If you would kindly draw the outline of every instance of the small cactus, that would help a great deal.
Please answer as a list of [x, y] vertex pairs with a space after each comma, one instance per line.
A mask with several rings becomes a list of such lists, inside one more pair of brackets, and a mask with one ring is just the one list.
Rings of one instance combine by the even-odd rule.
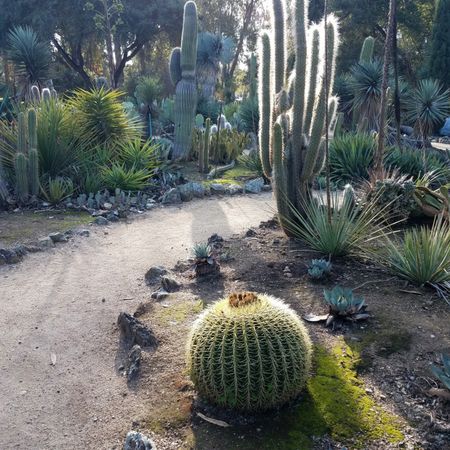
[[201, 396], [218, 405], [245, 411], [258, 411], [274, 408], [296, 397], [304, 387], [309, 373], [311, 362], [311, 343], [306, 329], [296, 314], [284, 302], [271, 296], [248, 292], [240, 294], [233, 294], [209, 307], [194, 323], [187, 346], [187, 363], [190, 376]]
[[28, 186], [27, 160], [25, 154], [21, 152], [17, 152], [15, 156], [14, 161], [15, 176], [16, 182], [15, 187], [17, 200], [21, 203], [26, 203], [28, 199], [28, 195], [29, 191]]

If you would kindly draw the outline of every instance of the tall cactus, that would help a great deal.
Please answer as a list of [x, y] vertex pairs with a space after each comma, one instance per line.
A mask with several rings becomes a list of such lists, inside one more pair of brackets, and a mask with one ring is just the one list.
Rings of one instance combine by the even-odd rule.
[[32, 107], [28, 112], [28, 141], [29, 145], [28, 158], [28, 163], [29, 183], [30, 193], [33, 197], [37, 197], [39, 193], [40, 184], [39, 183], [39, 156], [37, 148], [37, 119], [36, 112]]
[[208, 173], [209, 167], [210, 144], [211, 138], [211, 119], [207, 118], [205, 122], [205, 130], [203, 136], [203, 141], [200, 145], [199, 160], [199, 167], [201, 173]]
[[176, 83], [175, 112], [175, 139], [173, 153], [173, 159], [186, 159], [191, 149], [193, 127], [197, 102], [196, 71], [198, 26], [197, 9], [195, 2], [189, 1], [185, 4], [184, 11], [183, 27], [182, 36], [181, 49], [173, 49], [170, 61], [170, 69], [172, 81]]
[[[325, 155], [325, 133], [333, 134], [333, 126], [325, 130], [325, 118], [327, 110], [332, 116], [336, 112], [338, 99], [332, 98], [327, 105], [327, 92], [332, 92], [335, 70], [335, 64], [338, 47], [338, 26], [335, 17], [331, 15], [327, 18], [327, 30], [324, 23], [308, 26], [308, 15], [309, 0], [294, 0], [294, 14], [291, 32], [294, 36], [287, 36], [284, 0], [272, 0], [273, 12], [272, 42], [267, 34], [262, 35], [260, 71], [260, 103], [261, 107], [260, 128], [260, 142], [262, 163], [266, 175], [271, 176], [274, 183], [275, 194], [281, 225], [288, 234], [290, 225], [295, 219], [292, 214], [292, 207], [301, 212], [309, 194], [309, 189], [314, 178], [322, 168]], [[285, 46], [287, 41], [295, 41], [295, 66], [291, 74], [287, 67]], [[335, 124], [334, 117], [331, 117], [330, 124]], [[329, 71], [325, 75], [326, 65]], [[324, 64], [327, 57], [328, 65]], [[328, 54], [324, 55], [327, 47]]]
[[369, 36], [364, 40], [361, 50], [359, 62], [361, 64], [371, 62], [373, 58], [374, 50], [375, 40], [373, 37]]
[[29, 193], [28, 184], [27, 159], [24, 153], [18, 152], [15, 156], [14, 160], [14, 164], [16, 184], [16, 194], [17, 200], [21, 203], [25, 203], [28, 199], [28, 191]]

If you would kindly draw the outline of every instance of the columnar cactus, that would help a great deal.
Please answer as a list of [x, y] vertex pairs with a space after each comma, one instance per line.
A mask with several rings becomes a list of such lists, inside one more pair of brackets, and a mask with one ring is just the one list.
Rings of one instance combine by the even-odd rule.
[[[337, 109], [337, 98], [332, 98], [327, 105], [327, 93], [332, 92], [335, 72], [335, 64], [338, 47], [338, 26], [335, 17], [331, 15], [327, 18], [327, 30], [324, 23], [308, 26], [308, 10], [309, 0], [294, 0], [294, 14], [290, 40], [295, 42], [295, 67], [290, 74], [286, 60], [286, 47], [287, 36], [284, 0], [273, 0], [273, 19], [272, 42], [267, 34], [263, 34], [261, 42], [260, 82], [260, 144], [261, 158], [265, 174], [273, 179], [280, 221], [285, 231], [289, 232], [289, 224], [295, 220], [291, 213], [292, 208], [302, 212], [302, 207], [308, 196], [309, 189], [314, 178], [322, 169], [325, 156], [325, 133], [332, 134], [333, 128], [325, 129], [326, 110], [333, 114]], [[330, 125], [335, 123], [334, 117], [330, 117]], [[329, 49], [325, 56], [325, 48]], [[325, 74], [325, 67], [329, 68]]]
[[280, 405], [296, 397], [304, 387], [308, 377], [311, 363], [311, 343], [306, 329], [294, 311], [282, 301], [271, 296], [252, 293], [234, 294], [210, 306], [193, 325], [187, 348], [187, 363], [190, 376], [201, 396], [215, 404], [245, 411], [257, 411], [270, 409]]
[[205, 128], [203, 137], [203, 141], [200, 145], [199, 160], [199, 167], [201, 173], [208, 173], [209, 169], [210, 141], [211, 143], [211, 120], [209, 117], [205, 122]]
[[27, 129], [26, 118], [25, 113], [21, 112], [18, 114], [17, 121], [17, 151], [22, 153], [25, 155], [27, 152], [27, 139], [26, 135], [27, 133]]
[[373, 37], [369, 36], [364, 40], [361, 50], [359, 62], [361, 64], [371, 62], [373, 58], [374, 50], [375, 40]]
[[36, 148], [32, 148], [29, 150], [28, 161], [29, 183], [30, 193], [33, 197], [37, 197], [39, 193], [40, 184], [39, 179], [39, 157], [38, 152]]
[[193, 127], [197, 102], [196, 72], [197, 50], [198, 21], [196, 4], [192, 1], [188, 1], [185, 5], [184, 12], [182, 39], [181, 48], [177, 48], [172, 51], [170, 62], [170, 69], [172, 81], [176, 84], [175, 109], [175, 139], [173, 153], [173, 159], [186, 159], [191, 149]]
[[15, 178], [16, 182], [15, 187], [17, 200], [21, 203], [26, 203], [28, 199], [28, 194], [29, 190], [28, 185], [28, 180], [27, 159], [24, 153], [18, 152], [15, 156], [14, 160]]

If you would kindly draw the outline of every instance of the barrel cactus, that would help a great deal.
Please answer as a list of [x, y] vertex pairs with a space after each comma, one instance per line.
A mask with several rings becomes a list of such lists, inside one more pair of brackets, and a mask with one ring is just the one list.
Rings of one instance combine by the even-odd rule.
[[[332, 93], [339, 38], [337, 21], [333, 15], [327, 16], [327, 25], [325, 31], [325, 23], [309, 25], [308, 16], [309, 0], [295, 0], [292, 27], [287, 25], [284, 0], [273, 0], [272, 22], [272, 34], [264, 33], [261, 40], [260, 83], [260, 102], [261, 107], [260, 128], [260, 151], [265, 175], [272, 178], [281, 225], [285, 231], [289, 233], [289, 223], [296, 221], [292, 209], [302, 211], [304, 203], [309, 198], [309, 190], [316, 175], [322, 170], [325, 157], [325, 137], [333, 135], [333, 128], [326, 129], [326, 112], [329, 112], [329, 125], [336, 123], [332, 116], [337, 109], [337, 99], [333, 98], [328, 103], [328, 93]], [[295, 42], [293, 59], [296, 63], [294, 68], [290, 70], [287, 57], [286, 42]]]
[[184, 9], [184, 13], [181, 48], [177, 48], [172, 51], [170, 61], [170, 67], [171, 79], [176, 85], [175, 108], [175, 138], [173, 152], [173, 159], [186, 159], [189, 155], [191, 149], [192, 139], [192, 132], [194, 125], [195, 113], [197, 105], [197, 96], [196, 73], [197, 49], [198, 21], [196, 4], [192, 1], [188, 1], [185, 5]]
[[311, 361], [311, 343], [306, 329], [294, 311], [282, 301], [271, 296], [248, 292], [239, 294], [233, 294], [209, 307], [195, 322], [187, 345], [187, 363], [190, 376], [201, 396], [217, 405], [250, 412], [270, 409], [278, 406], [296, 397], [304, 387], [308, 377]]

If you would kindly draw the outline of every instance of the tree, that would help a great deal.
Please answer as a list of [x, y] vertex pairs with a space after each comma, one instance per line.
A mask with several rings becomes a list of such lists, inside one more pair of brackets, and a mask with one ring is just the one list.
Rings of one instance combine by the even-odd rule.
[[445, 86], [450, 86], [450, 0], [438, 0], [434, 23], [432, 37], [430, 63], [430, 75], [434, 78], [440, 79]]

